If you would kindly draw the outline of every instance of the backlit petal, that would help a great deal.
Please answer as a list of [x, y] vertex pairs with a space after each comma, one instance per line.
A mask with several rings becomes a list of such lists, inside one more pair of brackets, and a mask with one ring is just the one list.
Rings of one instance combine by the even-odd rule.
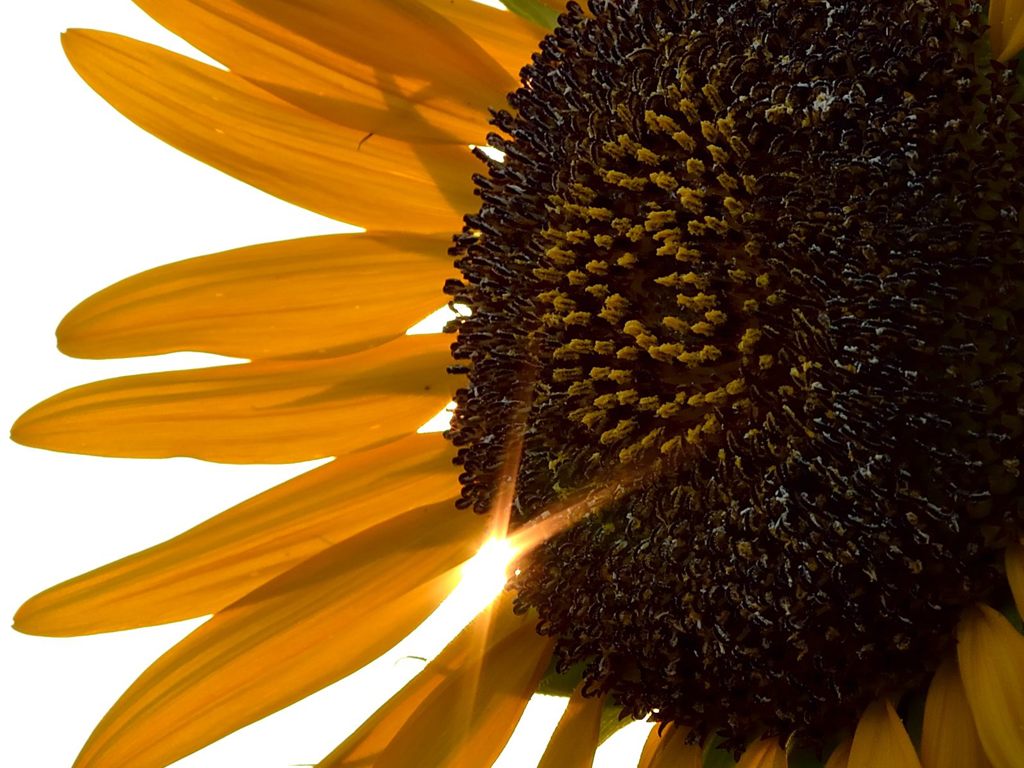
[[1024, 757], [1024, 639], [1003, 616], [988, 606], [980, 605], [965, 612], [958, 629], [958, 657], [961, 676], [966, 694], [982, 744], [994, 768], [1019, 768]]
[[959, 672], [955, 659], [947, 659], [937, 670], [928, 691], [925, 708], [921, 740], [921, 762], [924, 768], [992, 768], [983, 750], [964, 691]]
[[375, 99], [373, 94], [351, 93], [343, 97], [326, 95], [259, 80], [250, 81], [279, 99], [322, 119], [359, 132], [362, 140], [375, 142], [385, 139], [408, 143], [415, 156], [422, 156], [426, 167], [443, 170], [429, 162], [434, 154], [449, 150], [428, 145], [454, 145], [461, 148], [471, 144], [478, 145], [483, 144], [488, 130], [488, 120], [474, 111], [468, 116], [454, 116], [421, 106], [409, 100], [381, 94]]
[[446, 302], [441, 286], [453, 271], [445, 256], [451, 235], [437, 236], [371, 233], [315, 237], [246, 247], [170, 264], [127, 278], [85, 300], [69, 313], [58, 330], [59, 348], [69, 355], [92, 358], [112, 358], [190, 350], [244, 358], [261, 358], [290, 355], [319, 356], [347, 354], [390, 341]]
[[551, 658], [552, 641], [535, 633], [535, 617], [514, 615], [511, 610], [512, 593], [506, 593], [462, 632], [434, 661], [360, 727], [354, 734], [319, 764], [317, 768], [336, 768], [372, 765], [376, 768], [407, 768], [412, 765], [435, 766], [488, 766], [498, 757]]
[[530, 61], [531, 54], [538, 49], [538, 44], [543, 32], [540, 28], [506, 11], [496, 9], [472, 0], [420, 0], [423, 4], [446, 15], [468, 34], [512, 75], [518, 79], [519, 70]]
[[313, 0], [299, 4], [277, 0], [135, 0], [139, 6], [165, 26], [232, 70], [292, 103], [366, 133], [428, 141], [477, 142], [486, 134], [487, 106], [502, 103], [505, 94], [516, 86], [512, 77], [480, 47], [473, 37], [444, 15], [414, 0], [363, 0], [358, 3], [338, 3], [331, 0]]
[[787, 768], [788, 761], [785, 750], [781, 747], [776, 739], [763, 739], [747, 747], [736, 768]]
[[216, 612], [295, 565], [328, 548], [417, 506], [456, 497], [459, 484], [450, 464], [454, 451], [439, 435], [414, 435], [384, 446], [343, 457], [271, 489], [165, 542], [51, 588], [28, 601], [15, 616], [15, 628], [26, 633], [61, 636], [111, 631], [181, 620]]
[[637, 768], [700, 768], [703, 764], [703, 752], [699, 745], [686, 743], [687, 730], [669, 723], [663, 730], [656, 725], [649, 734], [644, 746]]
[[901, 720], [888, 700], [879, 700], [870, 705], [859, 720], [853, 739], [848, 764], [849, 768], [921, 768], [920, 762]]
[[345, 128], [312, 115], [274, 97], [237, 76], [135, 40], [103, 32], [72, 29], [63, 36], [65, 51], [81, 77], [116, 109], [144, 129], [195, 158], [274, 195], [324, 215], [369, 228], [393, 229], [397, 217], [407, 231], [434, 232], [458, 229], [463, 213], [477, 208], [471, 176], [481, 165], [463, 147], [434, 145], [427, 149], [380, 137], [367, 139], [365, 131]]
[[1007, 38], [1005, 27], [1005, 23], [1006, 7], [1008, 0], [989, 0], [988, 6], [989, 36], [992, 56], [997, 59], [1005, 44]]
[[598, 696], [584, 697], [581, 692], [582, 682], [573, 693], [567, 707], [553, 733], [537, 768], [591, 768], [598, 744], [599, 730], [604, 699]]
[[76, 767], [156, 768], [164, 766], [361, 668], [418, 625], [457, 582], [457, 567], [478, 549], [487, 531], [487, 518], [456, 514], [451, 502], [444, 502], [401, 515], [325, 551], [285, 573], [214, 616], [158, 660], [123, 695], [97, 727], [79, 757]]
[[990, 3], [989, 14], [991, 28], [992, 52], [999, 61], [1007, 61], [1018, 55], [1024, 47], [1024, 0], [994, 0]]
[[458, 380], [446, 374], [451, 340], [442, 334], [402, 337], [380, 347], [341, 358], [307, 361], [272, 361], [117, 378], [73, 388], [44, 401], [24, 414], [12, 428], [12, 437], [22, 444], [75, 453], [147, 458], [187, 456], [214, 461], [241, 463], [289, 462], [339, 455], [393, 440], [413, 432], [448, 403]]
[[1008, 61], [1019, 55], [1024, 48], [1024, 12], [1022, 8], [1024, 4], [1016, 0], [1012, 0], [1007, 4], [1013, 7], [1013, 14], [1008, 19], [1007, 27], [1008, 37], [1006, 44], [1001, 56], [1002, 60]]
[[846, 739], [834, 749], [825, 765], [825, 768], [848, 768], [849, 763], [849, 759], [852, 743], [851, 739]]
[[1005, 556], [1005, 565], [1008, 579], [1018, 612], [1022, 616], [1024, 616], [1024, 544], [1012, 544], [1007, 548]]

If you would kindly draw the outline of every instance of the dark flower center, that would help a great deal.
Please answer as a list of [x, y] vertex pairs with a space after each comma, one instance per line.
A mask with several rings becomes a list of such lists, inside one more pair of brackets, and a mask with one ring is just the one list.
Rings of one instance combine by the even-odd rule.
[[948, 1], [681, 0], [592, 1], [589, 16], [573, 5], [522, 75], [524, 84], [493, 122], [507, 136], [488, 139], [507, 156], [477, 180], [482, 209], [469, 217], [452, 251], [464, 276], [446, 289], [473, 314], [457, 322], [456, 369], [468, 374], [449, 436], [459, 448], [464, 505], [485, 513], [514, 480], [512, 527], [524, 525], [583, 492], [601, 496], [581, 521], [528, 554], [514, 583], [520, 607], [536, 607], [542, 632], [555, 636], [561, 668], [582, 663], [592, 691], [611, 692], [629, 715], [678, 722], [736, 745], [763, 731], [813, 742], [848, 726], [879, 693], [899, 694], [922, 682], [949, 650], [961, 608], [1004, 588], [998, 565], [1007, 537], [1024, 531], [1019, 459], [1024, 452], [1024, 245], [1022, 239], [1024, 124], [1017, 77], [989, 60], [980, 8]]

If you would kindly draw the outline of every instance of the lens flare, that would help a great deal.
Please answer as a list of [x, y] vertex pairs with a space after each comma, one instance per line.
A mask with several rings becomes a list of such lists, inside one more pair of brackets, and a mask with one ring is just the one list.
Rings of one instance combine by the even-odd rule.
[[510, 565], [518, 551], [507, 538], [491, 538], [483, 544], [477, 554], [462, 566], [460, 583], [452, 599], [456, 599], [475, 613], [484, 609], [500, 594], [506, 583]]

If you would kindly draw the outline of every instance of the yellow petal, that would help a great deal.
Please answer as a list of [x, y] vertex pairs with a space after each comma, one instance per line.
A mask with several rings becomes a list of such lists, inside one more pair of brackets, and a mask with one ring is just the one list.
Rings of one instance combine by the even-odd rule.
[[964, 691], [956, 661], [948, 658], [936, 672], [928, 691], [925, 708], [921, 740], [921, 762], [924, 768], [992, 768], [983, 750]]
[[591, 768], [598, 745], [599, 732], [604, 699], [598, 696], [583, 697], [582, 682], [573, 693], [567, 707], [553, 733], [537, 768]]
[[998, 58], [1006, 42], [1005, 26], [1004, 22], [1007, 0], [989, 0], [988, 11], [988, 19], [990, 27], [989, 34], [991, 51], [993, 58]]
[[452, 235], [357, 234], [316, 237], [247, 247], [170, 264], [130, 277], [88, 298], [69, 313], [58, 330], [59, 346], [68, 355], [91, 358], [114, 358], [188, 350], [255, 359], [293, 355], [320, 356], [347, 354], [390, 341], [446, 302], [441, 286], [453, 270], [445, 255]]
[[1024, 0], [993, 0], [990, 4], [989, 10], [990, 32], [993, 56], [1000, 61], [1007, 61], [1018, 55], [1024, 47]]
[[852, 743], [851, 739], [847, 739], [842, 742], [834, 749], [825, 765], [825, 768], [848, 768], [849, 763], [849, 759]]
[[1024, 4], [1016, 0], [1008, 0], [1008, 6], [1013, 6], [1007, 20], [1007, 41], [1000, 57], [1001, 61], [1008, 61], [1019, 55], [1024, 48]]
[[870, 705], [861, 717], [854, 735], [848, 762], [849, 768], [921, 768], [918, 758], [911, 741], [899, 717], [888, 700], [879, 700]]
[[786, 752], [775, 739], [763, 739], [747, 747], [736, 768], [787, 768], [788, 762]]
[[350, 93], [345, 97], [329, 96], [260, 80], [252, 79], [251, 82], [279, 99], [322, 119], [359, 132], [363, 139], [376, 141], [387, 139], [410, 144], [417, 155], [421, 153], [427, 157], [444, 149], [425, 145], [453, 145], [459, 147], [484, 144], [488, 129], [488, 119], [473, 110], [469, 116], [455, 116], [422, 106], [409, 99], [395, 97], [385, 93]]
[[67, 636], [103, 632], [159, 624], [216, 612], [293, 566], [326, 549], [415, 507], [456, 497], [459, 484], [451, 463], [454, 450], [438, 435], [414, 435], [382, 447], [348, 455], [269, 490], [168, 541], [48, 589], [27, 602], [15, 616], [15, 629], [32, 634]]
[[699, 744], [686, 744], [687, 729], [670, 724], [663, 729], [656, 725], [651, 731], [645, 743], [637, 768], [700, 768], [703, 764], [703, 753]]
[[1024, 639], [1003, 616], [988, 606], [980, 605], [965, 612], [958, 629], [958, 657], [962, 681], [979, 736], [987, 756], [995, 768], [1019, 768], [1024, 760]]
[[1006, 549], [1005, 558], [1005, 564], [1007, 576], [1018, 612], [1022, 616], [1024, 616], [1024, 544], [1012, 544]]
[[12, 438], [26, 445], [76, 453], [145, 458], [188, 456], [214, 461], [241, 463], [287, 462], [339, 455], [393, 440], [413, 432], [448, 403], [458, 380], [446, 374], [451, 339], [440, 334], [402, 337], [383, 346], [341, 358], [309, 361], [273, 361], [125, 377], [93, 383], [62, 392], [27, 411], [12, 428]]
[[369, 228], [392, 229], [398, 219], [404, 230], [422, 232], [457, 231], [464, 213], [478, 209], [470, 174], [480, 169], [480, 163], [461, 147], [438, 145], [416, 147], [381, 137], [367, 139], [365, 132], [340, 126], [294, 107], [237, 76], [135, 40], [104, 32], [73, 30], [63, 36], [65, 52], [78, 73], [116, 109], [144, 129], [195, 158], [274, 195], [324, 215]]
[[[476, 41], [504, 68], [517, 80], [520, 69], [530, 62], [530, 55], [537, 50], [543, 31], [513, 14], [487, 6], [474, 0], [420, 0], [423, 4], [447, 16]], [[492, 106], [505, 104], [502, 98]]]
[[359, 669], [400, 640], [431, 612], [457, 580], [456, 566], [472, 555], [487, 532], [487, 519], [455, 512], [450, 502], [416, 510], [386, 522], [295, 567], [211, 618], [147, 669], [105, 716], [81, 752], [75, 768], [162, 767]]
[[552, 644], [549, 639], [537, 636], [508, 641], [494, 648], [476, 664], [459, 674], [452, 674], [427, 698], [397, 733], [374, 764], [375, 768], [407, 768], [411, 765], [462, 766], [490, 765], [499, 755], [508, 741], [550, 661]]
[[315, 0], [299, 4], [268, 0], [224, 0], [214, 3], [202, 0], [135, 0], [150, 16], [235, 72], [296, 105], [366, 133], [420, 141], [478, 142], [487, 133], [488, 107], [504, 103], [504, 95], [515, 87], [515, 81], [473, 38], [444, 15], [415, 1], [373, 0], [340, 4], [332, 0]]
[[464, 630], [436, 659], [323, 761], [317, 768], [351, 768], [364, 765], [376, 768], [408, 768], [412, 766], [488, 766], [498, 757], [550, 660], [553, 641], [536, 634], [534, 617], [514, 615], [511, 610], [512, 594], [506, 593]]

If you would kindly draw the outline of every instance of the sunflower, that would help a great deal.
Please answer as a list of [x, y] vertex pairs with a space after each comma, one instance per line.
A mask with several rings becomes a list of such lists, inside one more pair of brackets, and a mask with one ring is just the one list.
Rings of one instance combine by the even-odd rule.
[[[78, 74], [131, 121], [183, 151], [266, 192], [367, 231], [251, 246], [168, 265], [124, 280], [84, 301], [59, 326], [60, 349], [77, 357], [110, 358], [193, 350], [246, 359], [248, 363], [107, 380], [65, 391], [29, 410], [12, 431], [26, 445], [97, 455], [249, 463], [333, 459], [161, 544], [49, 589], [24, 604], [15, 627], [39, 635], [89, 634], [213, 615], [140, 676], [98, 725], [77, 766], [164, 766], [361, 668], [415, 628], [450, 590], [459, 567], [492, 538], [516, 552], [506, 591], [412, 681], [319, 764], [323, 766], [490, 766], [536, 690], [571, 696], [542, 760], [543, 767], [591, 765], [605, 715], [654, 722], [641, 766], [1019, 768], [1024, 762], [1024, 505], [1019, 462], [1024, 449], [1024, 191], [1018, 168], [1024, 147], [1023, 2], [783, 0], [592, 0], [588, 7], [522, 0], [507, 13], [464, 0], [136, 1], [153, 18], [225, 66], [224, 71], [112, 33], [71, 30], [63, 43]], [[443, 334], [405, 334], [446, 296], [457, 313]], [[454, 400], [447, 440], [416, 429]]]

